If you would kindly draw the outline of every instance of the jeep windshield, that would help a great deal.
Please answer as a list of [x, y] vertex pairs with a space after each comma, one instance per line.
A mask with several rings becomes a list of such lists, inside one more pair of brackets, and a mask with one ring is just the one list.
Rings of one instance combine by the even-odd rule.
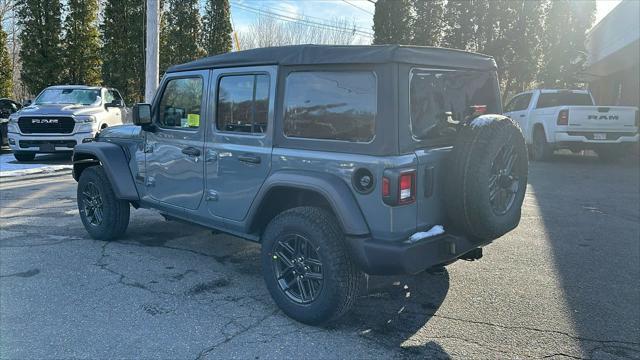
[[56, 104], [90, 105], [99, 102], [100, 98], [100, 90], [92, 89], [82, 89], [67, 88], [63, 89], [47, 89], [42, 92], [34, 102], [35, 105]]
[[411, 129], [413, 137], [417, 140], [423, 140], [445, 138], [452, 133], [447, 119], [450, 115], [453, 120], [462, 121], [470, 114], [470, 107], [474, 105], [487, 105], [486, 113], [501, 114], [499, 94], [497, 86], [497, 77], [495, 72], [485, 71], [434, 69], [426, 69], [414, 68], [410, 74], [410, 103]]

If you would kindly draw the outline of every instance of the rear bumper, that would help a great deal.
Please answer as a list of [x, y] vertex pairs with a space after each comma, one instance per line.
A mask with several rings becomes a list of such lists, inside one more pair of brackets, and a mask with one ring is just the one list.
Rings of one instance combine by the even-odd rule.
[[361, 270], [370, 275], [382, 275], [415, 274], [434, 266], [451, 262], [471, 251], [481, 246], [486, 245], [492, 241], [483, 242], [475, 239], [445, 233], [441, 235], [431, 237], [414, 242], [401, 241], [395, 242], [376, 240], [369, 237], [348, 237], [347, 242], [352, 257]]
[[[639, 134], [631, 132], [629, 133], [615, 133], [603, 131], [602, 132], [594, 131], [587, 132], [555, 132], [555, 143], [564, 143], [575, 142], [593, 144], [610, 144], [631, 143], [639, 141]], [[594, 133], [602, 133], [607, 134], [607, 140], [595, 140], [593, 136]]]

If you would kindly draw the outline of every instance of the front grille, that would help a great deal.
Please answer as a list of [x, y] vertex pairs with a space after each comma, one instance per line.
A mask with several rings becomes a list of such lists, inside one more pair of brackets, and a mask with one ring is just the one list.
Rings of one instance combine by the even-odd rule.
[[64, 147], [72, 149], [77, 144], [75, 140], [19, 140], [20, 149], [21, 148], [41, 147], [39, 146], [50, 144], [55, 147]]
[[42, 117], [19, 117], [18, 124], [21, 132], [25, 134], [59, 133], [72, 133], [75, 125], [74, 119], [70, 117], [50, 116]]
[[[634, 136], [637, 134], [634, 132], [604, 132], [606, 135], [606, 140], [612, 140], [614, 141], [619, 139], [620, 137], [625, 136]], [[594, 140], [594, 133], [598, 133], [596, 132], [585, 132], [569, 131], [568, 134], [572, 136], [583, 136], [590, 140]]]

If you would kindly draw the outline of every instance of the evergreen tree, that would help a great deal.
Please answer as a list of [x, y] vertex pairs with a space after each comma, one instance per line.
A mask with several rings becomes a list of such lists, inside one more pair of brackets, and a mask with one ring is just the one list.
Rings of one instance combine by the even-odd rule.
[[21, 43], [20, 56], [22, 61], [21, 78], [28, 91], [33, 94], [37, 94], [45, 87], [59, 83], [64, 74], [64, 68], [62, 60], [61, 43], [61, 4], [59, 0], [17, 0], [17, 8], [18, 24], [23, 28], [18, 37]]
[[442, 33], [444, 9], [444, 0], [414, 0], [413, 4], [415, 15], [413, 28], [414, 28], [413, 44], [427, 46], [436, 46], [439, 44]]
[[595, 10], [595, 0], [589, 0], [574, 2], [567, 0], [551, 1], [545, 12], [545, 20], [542, 45], [542, 59], [544, 66], [539, 73], [538, 80], [546, 87], [567, 88], [575, 86], [579, 82], [576, 78], [576, 74], [581, 70], [571, 63], [585, 51], [584, 42], [587, 30], [593, 25]]
[[188, 62], [204, 56], [205, 52], [200, 46], [200, 39], [201, 21], [198, 4], [198, 0], [168, 0], [168, 12], [163, 16], [166, 16], [166, 23], [162, 30], [161, 35], [160, 64], [160, 73], [164, 72], [171, 65]]
[[145, 25], [144, 21], [145, 9], [145, 0], [109, 0], [105, 5], [103, 16], [103, 22], [100, 27], [103, 45], [102, 52], [102, 75], [104, 84], [118, 89], [128, 103], [141, 101], [144, 95], [145, 77]]
[[63, 40], [64, 58], [64, 63], [67, 70], [66, 82], [73, 84], [99, 85], [101, 81], [100, 67], [101, 67], [99, 31], [97, 22], [98, 4], [98, 0], [68, 0], [68, 12], [64, 22], [65, 35]]
[[412, 5], [410, 0], [378, 0], [375, 5], [375, 11], [373, 21], [374, 39], [373, 44], [411, 44], [413, 40], [412, 27], [413, 20], [412, 11]]
[[203, 44], [202, 46], [209, 56], [228, 52], [232, 49], [232, 41], [231, 34], [233, 30], [231, 26], [229, 0], [207, 0], [205, 10], [205, 14], [203, 18], [202, 34]]
[[7, 46], [7, 35], [0, 26], [0, 98], [6, 97], [10, 97], [12, 93], [13, 88], [12, 83], [12, 67], [11, 60], [9, 56], [9, 52]]
[[471, 0], [448, 0], [445, 9], [445, 18], [442, 41], [441, 45], [445, 47], [457, 49], [466, 50], [470, 48], [474, 36], [474, 32], [472, 16], [470, 4], [471, 4]]

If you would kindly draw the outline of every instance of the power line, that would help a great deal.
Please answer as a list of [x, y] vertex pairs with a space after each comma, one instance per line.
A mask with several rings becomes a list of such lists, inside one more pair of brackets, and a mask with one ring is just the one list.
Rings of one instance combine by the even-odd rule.
[[262, 9], [255, 8], [248, 6], [234, 3], [233, 7], [234, 6], [242, 10], [273, 18], [284, 21], [302, 23], [310, 27], [322, 29], [328, 29], [337, 30], [345, 32], [352, 32], [364, 36], [369, 37], [373, 37], [373, 34], [360, 30], [356, 27], [352, 28], [342, 28], [337, 26], [324, 23], [320, 23], [302, 18], [296, 18], [266, 10]]
[[368, 10], [358, 6], [346, 0], [341, 0], [345, 3], [370, 15], [374, 15], [374, 13], [373, 13]]
[[[263, 13], [268, 13], [280, 17], [284, 17], [291, 20], [309, 22], [322, 26], [336, 27], [337, 26], [325, 23], [326, 19], [318, 17], [313, 16], [309, 16], [305, 14], [301, 16], [297, 13], [279, 8], [275, 8], [272, 6], [267, 10], [263, 8], [259, 8], [253, 7], [243, 4], [235, 3], [235, 2], [231, 5], [240, 7], [244, 10], [251, 9], [255, 11], [259, 11]], [[373, 34], [369, 32], [370, 28], [363, 27], [357, 26], [354, 23], [353, 28], [361, 32], [372, 36]], [[315, 21], [311, 21], [307, 19], [316, 19], [324, 22], [321, 23]]]

